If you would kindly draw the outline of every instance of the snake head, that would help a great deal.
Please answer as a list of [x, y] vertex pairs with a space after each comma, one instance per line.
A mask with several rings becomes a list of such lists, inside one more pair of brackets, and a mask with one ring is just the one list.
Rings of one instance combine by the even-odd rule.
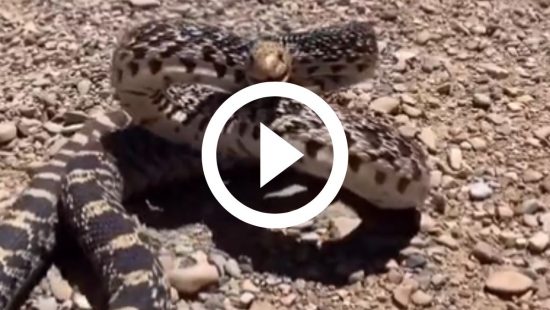
[[248, 76], [249, 82], [254, 83], [270, 81], [287, 81], [290, 77], [292, 66], [292, 59], [287, 49], [277, 42], [271, 41], [260, 41], [252, 48], [248, 65]]

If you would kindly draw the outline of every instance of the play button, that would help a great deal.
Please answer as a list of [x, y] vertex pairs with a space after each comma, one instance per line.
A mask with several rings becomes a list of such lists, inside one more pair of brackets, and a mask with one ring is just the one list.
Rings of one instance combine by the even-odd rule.
[[303, 154], [268, 128], [264, 124], [260, 123], [260, 187], [262, 187], [302, 157], [303, 157]]
[[[302, 224], [312, 219], [326, 209], [337, 195], [345, 179], [348, 165], [348, 149], [347, 140], [344, 129], [336, 114], [322, 98], [310, 90], [294, 84], [282, 82], [263, 82], [246, 87], [231, 95], [216, 111], [211, 118], [206, 128], [203, 141], [201, 156], [204, 175], [209, 188], [220, 205], [237, 218], [249, 224], [260, 227], [280, 229]], [[247, 104], [255, 100], [270, 97], [281, 97], [291, 99], [305, 105], [316, 113], [324, 123], [331, 137], [333, 157], [333, 166], [324, 187], [314, 199], [302, 207], [285, 213], [266, 213], [255, 210], [245, 205], [234, 197], [227, 188], [219, 172], [217, 159], [219, 138], [226, 124], [235, 112]], [[260, 186], [264, 185], [303, 156], [300, 152], [276, 134], [260, 123]]]

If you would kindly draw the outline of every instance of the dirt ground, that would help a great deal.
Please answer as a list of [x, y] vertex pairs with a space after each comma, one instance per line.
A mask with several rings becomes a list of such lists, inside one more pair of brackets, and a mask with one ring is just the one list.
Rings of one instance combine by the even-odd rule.
[[[308, 29], [349, 20], [374, 21], [382, 59], [375, 78], [352, 87], [350, 109], [374, 108], [391, 114], [402, 134], [416, 137], [430, 153], [433, 193], [417, 214], [377, 212], [356, 215], [353, 203], [339, 201], [310, 223], [281, 232], [261, 230], [239, 222], [220, 208], [203, 185], [181, 184], [131, 204], [139, 211], [151, 204], [164, 206], [172, 223], [144, 227], [146, 235], [156, 247], [173, 284], [173, 299], [180, 309], [453, 309], [507, 310], [550, 309], [550, 155], [550, 1], [508, 0], [479, 1], [471, 0], [380, 1], [364, 0], [209, 0], [195, 1], [157, 0], [107, 1], [95, 0], [53, 1], [5, 0], [0, 3], [0, 175], [0, 206], [6, 206], [28, 182], [27, 170], [45, 161], [81, 124], [87, 116], [117, 107], [109, 82], [110, 56], [121, 30], [140, 21], [171, 15], [223, 25], [242, 35]], [[25, 307], [29, 309], [89, 309], [92, 297], [68, 282], [55, 266], [35, 289]], [[71, 261], [74, 255], [68, 251], [64, 259]], [[143, 216], [155, 222], [156, 216]]]

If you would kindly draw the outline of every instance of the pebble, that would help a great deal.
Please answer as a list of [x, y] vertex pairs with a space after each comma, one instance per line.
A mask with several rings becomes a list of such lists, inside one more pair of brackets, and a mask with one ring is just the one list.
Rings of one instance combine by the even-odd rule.
[[91, 87], [92, 83], [89, 79], [83, 79], [77, 83], [77, 89], [80, 95], [86, 95], [89, 91]]
[[542, 227], [542, 230], [545, 232], [550, 233], [550, 211], [539, 216], [539, 221]]
[[451, 168], [455, 170], [459, 170], [461, 168], [462, 164], [462, 153], [459, 147], [451, 147], [448, 153], [449, 164]]
[[340, 216], [333, 219], [331, 219], [332, 224], [334, 227], [337, 233], [337, 237], [343, 237], [348, 235], [349, 234], [359, 226], [361, 222], [361, 219], [356, 217], [355, 218], [351, 218], [346, 216]]
[[499, 252], [491, 245], [485, 242], [481, 241], [478, 241], [472, 250], [472, 255], [478, 259], [481, 263], [487, 263], [487, 264], [499, 262], [501, 259], [499, 255]]
[[266, 301], [254, 301], [251, 305], [249, 309], [250, 310], [276, 310], [277, 308], [273, 305], [270, 303]]
[[226, 262], [225, 266], [224, 264], [224, 269], [227, 273], [228, 274], [234, 278], [239, 278], [242, 276], [242, 272], [238, 263], [235, 259], [228, 259]]
[[475, 137], [471, 139], [470, 138], [469, 142], [475, 150], [479, 151], [484, 150], [485, 150], [487, 146], [487, 142], [483, 139], [479, 137]]
[[239, 300], [241, 304], [245, 306], [249, 306], [255, 298], [255, 295], [249, 292], [245, 292], [240, 296]]
[[480, 181], [469, 185], [469, 191], [470, 197], [474, 200], [484, 200], [490, 197], [493, 193], [493, 191], [491, 187], [486, 183], [482, 181]]
[[405, 261], [405, 265], [409, 268], [419, 268], [423, 267], [427, 264], [427, 260], [423, 255], [419, 254], [412, 254], [408, 256]]
[[437, 142], [436, 135], [433, 130], [432, 131], [431, 127], [426, 127], [421, 130], [418, 138], [432, 151], [435, 151], [437, 146]]
[[514, 214], [514, 211], [508, 206], [498, 206], [496, 210], [497, 214], [500, 219], [507, 220], [513, 218]]
[[492, 101], [489, 95], [481, 93], [475, 93], [473, 97], [473, 101], [474, 107], [483, 108], [487, 108], [491, 106], [491, 103]]
[[416, 305], [421, 306], [428, 306], [432, 301], [432, 296], [428, 294], [421, 290], [416, 290], [410, 297], [411, 301]]
[[523, 177], [523, 181], [527, 183], [532, 183], [537, 182], [543, 179], [544, 175], [540, 172], [536, 170], [530, 169], [528, 169], [524, 172]]
[[529, 238], [528, 242], [528, 246], [531, 251], [537, 253], [543, 252], [548, 246], [550, 242], [550, 237], [548, 233], [542, 232], [537, 232]]
[[399, 286], [393, 290], [393, 298], [397, 305], [403, 307], [408, 307], [413, 288], [411, 286], [405, 285], [401, 285]]
[[74, 294], [73, 299], [74, 304], [80, 309], [92, 309], [92, 308], [89, 302], [85, 296], [79, 293], [75, 293], [77, 294]]
[[508, 294], [510, 295], [521, 294], [525, 292], [531, 288], [533, 284], [533, 280], [529, 277], [520, 272], [511, 270], [499, 270], [501, 271], [496, 271], [490, 274], [485, 283], [487, 289], [492, 292], [499, 294]]
[[67, 281], [62, 278], [58, 276], [50, 276], [52, 277], [48, 277], [49, 282], [52, 293], [55, 297], [58, 300], [63, 301], [68, 300], [72, 297], [73, 291], [70, 285]]
[[218, 283], [220, 276], [216, 267], [216, 266], [206, 263], [199, 263], [187, 268], [181, 268], [172, 270], [167, 273], [170, 284], [180, 293], [189, 294], [195, 294], [205, 287], [212, 284]]
[[0, 123], [0, 144], [8, 143], [17, 137], [17, 128], [14, 122], [4, 122], [4, 123]]
[[34, 304], [34, 307], [38, 310], [56, 310], [58, 307], [57, 303], [54, 297], [45, 297], [39, 296], [41, 297], [38, 297]]
[[409, 116], [415, 118], [420, 116], [421, 114], [422, 116], [422, 110], [419, 109], [415, 107], [406, 104], [404, 105], [403, 106], [403, 112]]
[[459, 244], [451, 235], [445, 234], [443, 235], [442, 235], [436, 239], [437, 243], [438, 243], [447, 247], [453, 250], [455, 250], [459, 248]]
[[389, 114], [395, 112], [397, 109], [399, 105], [399, 99], [391, 97], [381, 97], [377, 99], [376, 99], [370, 103], [370, 109], [383, 113]]
[[496, 79], [501, 79], [505, 78], [510, 74], [507, 70], [496, 65], [491, 63], [486, 63], [488, 64], [482, 64], [481, 67], [483, 69], [492, 77]]
[[421, 30], [423, 31], [419, 32], [416, 38], [416, 42], [421, 45], [423, 45], [427, 43], [432, 37], [431, 33], [427, 30]]
[[260, 289], [249, 279], [245, 279], [241, 284], [241, 288], [245, 291], [251, 292], [254, 293], [259, 293], [260, 291]]
[[541, 140], [543, 140], [548, 139], [546, 138], [550, 136], [550, 126], [545, 126], [535, 130], [534, 133], [535, 137]]
[[433, 232], [436, 230], [437, 224], [437, 223], [429, 214], [425, 213], [421, 213], [420, 223], [420, 227], [421, 231], [426, 232]]
[[523, 201], [521, 205], [521, 213], [526, 214], [533, 214], [544, 209], [544, 206], [539, 199], [528, 199], [524, 201]]
[[447, 276], [446, 276], [442, 274], [435, 274], [431, 279], [431, 281], [432, 285], [436, 288], [440, 288], [444, 285], [447, 280]]
[[141, 8], [151, 8], [156, 7], [160, 5], [160, 0], [129, 0], [129, 1], [133, 6]]

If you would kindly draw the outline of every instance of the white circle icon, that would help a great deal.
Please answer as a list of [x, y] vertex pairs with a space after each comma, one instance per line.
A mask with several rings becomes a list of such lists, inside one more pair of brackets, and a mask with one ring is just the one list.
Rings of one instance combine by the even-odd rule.
[[[312, 219], [325, 210], [337, 195], [345, 179], [348, 163], [348, 148], [346, 136], [343, 127], [336, 114], [324, 100], [316, 94], [308, 89], [294, 84], [283, 82], [264, 82], [249, 86], [237, 92], [227, 99], [217, 110], [212, 117], [206, 129], [202, 146], [202, 166], [207, 184], [217, 201], [231, 214], [242, 221], [254, 226], [273, 229], [279, 229], [299, 225]], [[304, 206], [292, 211], [277, 214], [260, 212], [250, 208], [243, 204], [232, 195], [226, 187], [219, 172], [217, 157], [217, 148], [219, 137], [226, 123], [237, 110], [250, 102], [267, 97], [280, 97], [292, 99], [309, 107], [319, 116], [326, 126], [331, 138], [333, 147], [333, 163], [330, 175], [324, 187], [316, 197]]]

